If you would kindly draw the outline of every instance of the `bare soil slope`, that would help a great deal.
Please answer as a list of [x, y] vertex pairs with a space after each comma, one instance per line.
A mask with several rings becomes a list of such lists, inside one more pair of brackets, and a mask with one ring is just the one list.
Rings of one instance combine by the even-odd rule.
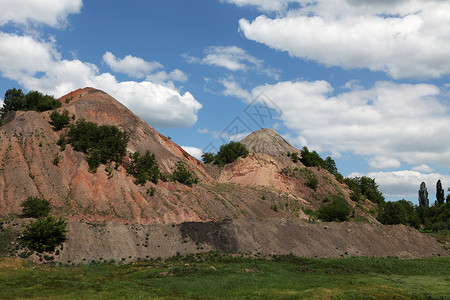
[[[208, 222], [204, 223], [192, 222], [177, 224], [132, 225], [110, 222], [103, 224], [89, 224], [71, 221], [68, 225], [69, 237], [62, 250], [55, 257], [55, 261], [63, 263], [84, 263], [93, 261], [112, 260], [130, 262], [138, 259], [161, 258], [182, 254], [197, 253], [214, 250], [244, 252], [262, 255], [289, 254], [305, 257], [337, 257], [354, 256], [379, 257], [394, 256], [404, 258], [424, 258], [438, 256], [448, 256], [449, 252], [433, 238], [422, 234], [412, 228], [401, 225], [386, 226], [374, 224], [350, 222], [346, 223], [327, 223], [311, 224], [299, 220], [277, 219], [243, 219], [233, 220], [229, 219], [219, 222]], [[30, 259], [37, 260], [38, 256], [34, 255]]]
[[[50, 112], [19, 111], [10, 113], [0, 128], [0, 154], [2, 158], [0, 170], [0, 216], [18, 216], [21, 212], [20, 203], [29, 196], [39, 196], [51, 200], [54, 214], [72, 219], [94, 222], [112, 221], [141, 224], [164, 223], [179, 223], [187, 221], [203, 221], [218, 220], [228, 217], [234, 218], [255, 217], [306, 217], [300, 212], [302, 202], [291, 195], [269, 188], [238, 186], [228, 182], [218, 183], [207, 174], [202, 163], [191, 156], [170, 140], [157, 132], [151, 127], [106, 93], [92, 88], [85, 88], [73, 92], [61, 98], [62, 106], [61, 110], [66, 109], [75, 117], [75, 121], [81, 118], [100, 124], [115, 125], [130, 135], [128, 149], [130, 153], [137, 151], [144, 153], [147, 149], [154, 153], [163, 171], [171, 172], [178, 161], [184, 161], [192, 172], [199, 177], [200, 183], [192, 188], [173, 182], [148, 183], [142, 186], [135, 184], [133, 178], [127, 175], [125, 168], [127, 161], [126, 157], [123, 165], [109, 173], [102, 164], [95, 173], [90, 172], [82, 153], [74, 151], [69, 144], [63, 152], [57, 144], [61, 132], [55, 132], [49, 122]], [[283, 201], [290, 196], [292, 205], [275, 212], [270, 206]], [[52, 162], [58, 154], [60, 161], [57, 165]], [[153, 187], [157, 189], [152, 196], [149, 191]]]

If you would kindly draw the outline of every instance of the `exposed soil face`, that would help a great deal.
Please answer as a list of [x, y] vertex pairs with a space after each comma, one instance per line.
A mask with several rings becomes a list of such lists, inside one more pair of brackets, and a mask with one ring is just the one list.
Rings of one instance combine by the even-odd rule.
[[[79, 263], [112, 259], [127, 262], [143, 259], [174, 256], [180, 254], [197, 253], [214, 250], [258, 253], [262, 255], [285, 254], [292, 254], [303, 257], [337, 257], [354, 256], [379, 257], [394, 256], [404, 258], [424, 258], [438, 256], [448, 256], [449, 252], [433, 238], [422, 234], [413, 228], [402, 225], [385, 226], [376, 224], [349, 222], [345, 223], [323, 223], [313, 224], [298, 220], [290, 219], [237, 219], [218, 222], [144, 225], [130, 225], [111, 222], [104, 224], [89, 224], [72, 221], [68, 223], [68, 239], [59, 255], [55, 255], [55, 261], [65, 263]], [[34, 254], [31, 259], [38, 260]]]

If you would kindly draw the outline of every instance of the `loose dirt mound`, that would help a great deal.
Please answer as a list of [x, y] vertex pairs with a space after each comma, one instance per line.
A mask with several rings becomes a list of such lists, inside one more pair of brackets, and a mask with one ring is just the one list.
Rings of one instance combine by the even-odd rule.
[[77, 263], [114, 259], [128, 262], [141, 259], [173, 256], [179, 254], [197, 253], [214, 250], [239, 251], [258, 253], [263, 255], [280, 254], [292, 254], [304, 257], [332, 257], [355, 256], [379, 257], [394, 256], [405, 258], [423, 258], [437, 256], [446, 256], [450, 255], [435, 239], [420, 233], [415, 229], [401, 225], [385, 226], [376, 224], [358, 223], [327, 223], [311, 224], [297, 220], [275, 219], [241, 219], [218, 222], [197, 223], [193, 222], [174, 225], [163, 224], [147, 225], [128, 225], [111, 222], [103, 225], [85, 224], [77, 222], [68, 222], [69, 238], [60, 254], [55, 260], [64, 263], [72, 262]]

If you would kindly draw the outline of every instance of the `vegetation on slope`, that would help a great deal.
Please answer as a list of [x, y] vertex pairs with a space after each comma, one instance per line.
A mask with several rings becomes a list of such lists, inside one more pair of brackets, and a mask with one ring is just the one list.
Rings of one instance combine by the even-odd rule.
[[2, 108], [0, 108], [0, 117], [2, 117], [7, 113], [11, 111], [26, 111], [31, 110], [40, 112], [44, 111], [51, 110], [61, 107], [61, 102], [52, 96], [48, 95], [44, 95], [37, 91], [31, 91], [25, 95], [21, 89], [12, 88], [6, 91], [4, 99], [4, 103]]
[[230, 143], [222, 145], [219, 150], [217, 154], [209, 153], [204, 153], [202, 156], [203, 162], [207, 164], [210, 163], [216, 164], [222, 166], [231, 163], [235, 161], [240, 157], [246, 157], [249, 153], [245, 145], [238, 142], [230, 142]]
[[91, 122], [87, 122], [83, 119], [79, 119], [75, 124], [69, 126], [67, 134], [67, 142], [71, 144], [75, 151], [79, 151], [85, 153], [85, 158], [88, 163], [91, 170], [95, 171], [100, 164], [105, 164], [113, 162], [119, 164], [122, 162], [122, 158], [126, 153], [126, 149], [129, 138], [128, 134], [119, 130], [116, 126], [108, 125], [103, 125], [99, 126], [95, 123]]

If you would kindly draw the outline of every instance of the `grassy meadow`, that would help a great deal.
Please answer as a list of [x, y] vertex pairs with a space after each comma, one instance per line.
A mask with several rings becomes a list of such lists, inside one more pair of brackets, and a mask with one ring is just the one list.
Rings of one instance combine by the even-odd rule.
[[162, 261], [156, 260], [126, 264], [107, 262], [65, 266], [42, 264], [37, 264], [14, 258], [0, 258], [0, 299], [20, 299], [24, 298], [47, 299], [251, 299], [422, 299], [450, 299], [450, 257], [408, 260], [393, 258], [357, 258], [309, 259], [290, 256], [276, 256], [269, 259], [242, 257], [238, 255], [213, 253], [176, 257]]

